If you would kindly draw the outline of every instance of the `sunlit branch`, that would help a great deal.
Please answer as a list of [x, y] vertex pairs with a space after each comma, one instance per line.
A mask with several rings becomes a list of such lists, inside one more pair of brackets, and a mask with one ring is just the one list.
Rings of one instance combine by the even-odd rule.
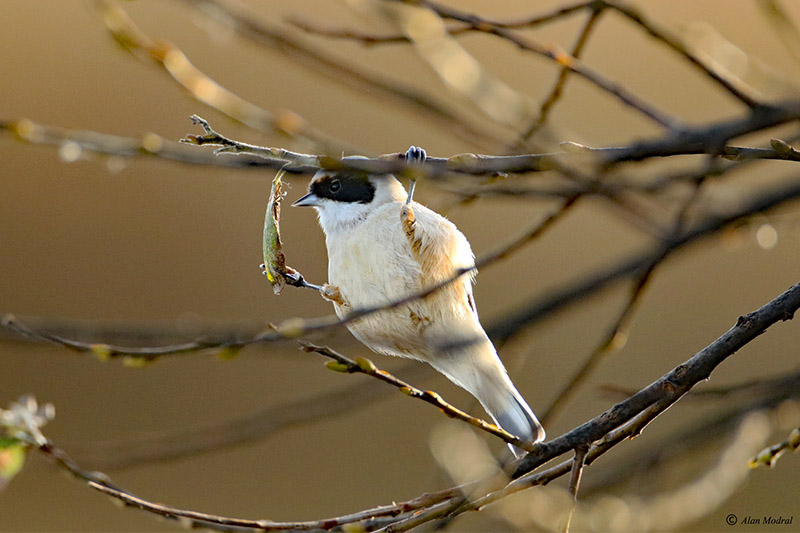
[[800, 304], [800, 282], [776, 298], [755, 311], [740, 317], [735, 325], [719, 338], [685, 362], [626, 400], [615, 405], [612, 409], [556, 439], [540, 445], [540, 450], [523, 458], [516, 469], [515, 477], [522, 475], [543, 464], [546, 458], [564, 453], [580, 445], [596, 441], [646, 408], [659, 402], [667, 402], [666, 408], [680, 398], [696, 384], [709, 376], [717, 366], [743, 346], [747, 344], [777, 322], [792, 319]]
[[649, 423], [685, 395], [694, 385], [708, 377], [720, 363], [761, 334], [768, 328], [778, 322], [791, 319], [800, 306], [800, 282], [752, 313], [740, 317], [734, 327], [688, 360], [624, 401], [569, 432], [551, 441], [537, 445], [537, 450], [520, 460], [514, 474], [515, 480], [499, 490], [491, 491], [485, 496], [469, 500], [465, 497], [455, 498], [396, 522], [387, 527], [386, 531], [403, 531], [445, 516], [454, 516], [470, 510], [476, 510], [494, 501], [534, 485], [546, 483], [572, 471], [572, 461], [566, 461], [545, 471], [533, 472], [536, 468], [568, 451], [590, 446], [583, 462], [587, 465], [621, 442], [639, 434]]
[[123, 9], [116, 4], [103, 0], [98, 0], [97, 4], [103, 14], [104, 20], [113, 37], [124, 49], [141, 58], [153, 60], [167, 72], [179, 84], [197, 100], [259, 131], [270, 131], [293, 137], [300, 137], [313, 141], [321, 151], [335, 153], [341, 151], [353, 151], [358, 149], [344, 143], [339, 139], [325, 134], [309, 125], [304, 119], [294, 112], [286, 111], [277, 116], [230, 91], [196, 68], [181, 50], [174, 45], [164, 40], [153, 40], [138, 28]]
[[[626, 89], [619, 84], [607, 79], [598, 72], [591, 69], [564, 51], [554, 46], [537, 43], [521, 36], [506, 27], [495, 25], [485, 20], [474, 26], [474, 30], [504, 39], [520, 49], [546, 58], [565, 68], [621, 101], [625, 105], [631, 107], [668, 130], [672, 131], [680, 129], [678, 122], [670, 116], [664, 113]], [[405, 3], [427, 7], [443, 18], [473, 17], [473, 15], [467, 15], [454, 8], [446, 7], [427, 0], [417, 1], [404, 0]], [[369, 42], [373, 43], [377, 42], [376, 36], [369, 36]]]
[[[549, 116], [550, 111], [560, 98], [562, 94], [571, 71], [567, 67], [562, 67], [557, 80], [550, 92], [541, 105], [539, 115], [521, 135], [516, 144], [520, 146], [534, 135], [546, 122]], [[595, 27], [603, 11], [600, 9], [594, 9], [590, 14], [579, 34], [577, 39], [570, 53], [572, 57], [579, 59], [588, 40], [591, 33]]]
[[[55, 146], [59, 148], [65, 161], [74, 161], [85, 157], [89, 154], [99, 154], [124, 159], [147, 158], [157, 158], [186, 164], [216, 167], [253, 169], [262, 172], [266, 169], [278, 169], [286, 162], [248, 155], [237, 158], [216, 158], [212, 153], [191, 149], [176, 142], [166, 139], [155, 133], [147, 133], [139, 138], [125, 137], [91, 131], [62, 128], [35, 122], [26, 118], [16, 120], [0, 120], [0, 131], [8, 132], [19, 141], [35, 145]], [[316, 168], [307, 168], [306, 172], [313, 172]]]
[[[761, 380], [752, 380], [727, 387], [711, 388], [701, 384], [694, 388], [683, 398], [682, 402], [694, 402], [701, 401], [707, 404], [724, 398], [711, 413], [688, 425], [681, 425], [672, 435], [669, 442], [655, 448], [640, 449], [627, 456], [623, 461], [624, 467], [608, 469], [602, 472], [596, 472], [584, 491], [593, 494], [613, 488], [623, 486], [634, 476], [641, 472], [653, 473], [660, 469], [668, 469], [705, 447], [714, 447], [720, 442], [730, 440], [730, 434], [745, 416], [753, 412], [777, 409], [788, 400], [800, 398], [800, 371], [789, 374]], [[614, 397], [626, 398], [637, 391], [631, 389], [605, 386], [604, 390], [613, 390]]]
[[627, 5], [614, 1], [602, 1], [606, 5], [615, 10], [640, 26], [650, 35], [663, 43], [686, 59], [733, 96], [751, 108], [755, 108], [761, 105], [760, 103], [738, 88], [735, 83], [707, 66], [690, 52], [677, 38], [669, 34], [665, 29], [659, 28], [651, 21], [645, 19], [643, 15]]
[[311, 73], [329, 78], [337, 84], [357, 91], [359, 95], [367, 94], [382, 100], [388, 98], [408, 109], [415, 111], [415, 115], [446, 129], [449, 135], [454, 135], [477, 146], [495, 145], [497, 140], [482, 129], [474, 127], [447, 103], [397, 80], [389, 80], [347, 62], [312, 46], [285, 29], [262, 20], [252, 13], [246, 12], [241, 6], [229, 1], [217, 0], [185, 0], [190, 4], [223, 26], [233, 29], [236, 33], [260, 46], [268, 48], [291, 58], [300, 66], [307, 68]]
[[339, 372], [350, 373], [362, 373], [394, 386], [407, 395], [433, 405], [440, 409], [446, 416], [463, 421], [508, 443], [530, 452], [533, 449], [531, 443], [523, 440], [516, 436], [493, 424], [472, 416], [445, 401], [438, 393], [419, 389], [385, 371], [376, 367], [370, 360], [359, 357], [354, 361], [327, 347], [301, 342], [302, 349], [307, 352], [314, 352], [334, 360], [327, 365], [329, 369]]

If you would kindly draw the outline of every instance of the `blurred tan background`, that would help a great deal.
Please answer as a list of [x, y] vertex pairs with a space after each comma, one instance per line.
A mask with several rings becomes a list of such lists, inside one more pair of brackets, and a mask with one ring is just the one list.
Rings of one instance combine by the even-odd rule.
[[[292, 316], [311, 317], [333, 312], [314, 292], [288, 288], [276, 298], [259, 272], [261, 231], [271, 172], [205, 168], [143, 158], [118, 162], [89, 154], [72, 164], [60, 160], [57, 148], [22, 144], [7, 134], [0, 136], [0, 313], [114, 324], [142, 324], [192, 333], [210, 326], [251, 328]], [[237, 447], [166, 462], [108, 472], [117, 483], [145, 498], [185, 508], [240, 517], [297, 520], [317, 519], [401, 500], [450, 485], [430, 451], [431, 432], [446, 422], [435, 409], [390, 390], [378, 392], [368, 404]], [[320, 357], [298, 351], [291, 343], [248, 348], [235, 360], [222, 363], [211, 355], [169, 358], [140, 370], [47, 346], [15, 341], [7, 334], [0, 345], [0, 405], [28, 392], [56, 406], [57, 416], [44, 433], [89, 466], [99, 443], [129, 439], [142, 434], [222, 422], [275, 405], [349, 387], [382, 388], [367, 378], [327, 372]], [[91, 2], [5, 0], [0, 38], [0, 119], [26, 118], [50, 125], [135, 137], [151, 131], [173, 141], [198, 130], [187, 118], [197, 112], [230, 138], [305, 151], [304, 143], [251, 130], [194, 101], [155, 65], [137, 60], [116, 46]], [[582, 392], [546, 430], [552, 439], [617, 402], [598, 387], [610, 383], [636, 391], [724, 333], [741, 314], [754, 310], [800, 279], [800, 218], [796, 209], [784, 208], [727, 238], [708, 240], [671, 258], [658, 272], [635, 319], [628, 344], [605, 363]], [[342, 87], [281, 55], [228, 34], [182, 2], [139, 1], [120, 4], [148, 35], [173, 41], [197, 67], [236, 93], [272, 111], [291, 109], [321, 130], [373, 154], [402, 151], [414, 143], [436, 156], [503, 149], [472, 145], [407, 106]], [[484, 324], [628, 252], [643, 249], [648, 240], [600, 201], [589, 201], [548, 234], [506, 262], [482, 270], [475, 296]], [[743, 109], [685, 63], [616, 15], [604, 16], [583, 55], [587, 64], [682, 120], [695, 124], [740, 115]], [[0, 497], [0, 531], [168, 531], [175, 528], [138, 511], [122, 510], [35, 455]], [[626, 289], [618, 287], [537, 325], [500, 351], [517, 385], [534, 409], [548, 404], [577, 366], [595, 346], [625, 300]], [[636, 2], [650, 18], [673, 30], [704, 21], [753, 58], [762, 59], [800, 87], [800, 64], [789, 57], [752, 1], [660, 1]], [[596, 146], [615, 146], [658, 133], [652, 124], [575, 77], [551, 119], [563, 138]], [[788, 456], [773, 470], [755, 470], [729, 500], [690, 530], [725, 531], [725, 515], [794, 515], [795, 526], [762, 530], [800, 530], [796, 481], [800, 472], [798, 457]], [[439, 96], [480, 126], [481, 115], [447, 93], [435, 75], [407, 45], [374, 46], [305, 36], [309, 41], [358, 66]], [[553, 202], [488, 199], [447, 211], [480, 254], [554, 208]], [[458, 40], [496, 75], [537, 103], [547, 95], [559, 71], [553, 64], [477, 33]], [[713, 386], [732, 384], [797, 368], [798, 323], [780, 324], [725, 363], [713, 376]], [[282, 227], [288, 261], [313, 282], [325, 282], [326, 260], [323, 237], [310, 210], [284, 209]], [[672, 430], [717, 407], [681, 401], [633, 442], [623, 444], [585, 472], [586, 484], [606, 469], [619, 469], [633, 449], [660, 447]], [[291, 15], [323, 25], [357, 27], [365, 21], [339, 2], [248, 1], [257, 17], [277, 23]], [[797, 178], [796, 163], [765, 163], [738, 174], [730, 189], [741, 195], [763, 183]], [[460, 7], [504, 20], [544, 10], [557, 2], [468, 2], [457, 2]], [[417, 369], [408, 379], [482, 415], [468, 395], [428, 369]], [[409, 370], [408, 363], [369, 354], [342, 330], [316, 339], [351, 355], [370, 356], [381, 368]], [[525, 32], [534, 40], [571, 47], [583, 16]], [[485, 530], [509, 527], [492, 510], [459, 518], [454, 530]], [[437, 209], [452, 205], [454, 198], [422, 183], [415, 198]], [[777, 229], [778, 243], [768, 250], [756, 243], [755, 230], [763, 223]], [[698, 456], [684, 470], [697, 473], [713, 465], [714, 457]], [[307, 179], [293, 179], [289, 201], [301, 196]], [[787, 1], [792, 16], [800, 21], [800, 5]], [[665, 162], [658, 169], [683, 168], [678, 160]], [[789, 431], [777, 430], [769, 442], [782, 440]]]

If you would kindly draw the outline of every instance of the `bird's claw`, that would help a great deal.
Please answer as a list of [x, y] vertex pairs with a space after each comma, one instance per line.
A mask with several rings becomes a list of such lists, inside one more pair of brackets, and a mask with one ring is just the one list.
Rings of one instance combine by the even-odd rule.
[[[424, 163], [427, 157], [426, 151], [423, 148], [411, 145], [405, 153], [405, 160], [410, 163]], [[413, 178], [410, 182], [406, 205], [410, 204], [413, 198], [416, 182]]]
[[328, 284], [327, 283], [322, 286], [320, 293], [322, 297], [326, 300], [330, 301], [341, 306], [348, 306], [341, 294], [339, 289], [337, 286]]
[[426, 151], [423, 148], [411, 145], [408, 149], [405, 154], [406, 161], [411, 162], [417, 162], [421, 163], [425, 161], [427, 157]]

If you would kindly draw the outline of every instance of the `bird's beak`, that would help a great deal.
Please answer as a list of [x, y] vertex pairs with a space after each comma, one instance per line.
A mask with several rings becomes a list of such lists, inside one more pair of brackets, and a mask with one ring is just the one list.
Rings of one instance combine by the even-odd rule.
[[299, 207], [303, 206], [308, 207], [317, 207], [321, 205], [321, 201], [319, 197], [313, 193], [308, 193], [293, 203], [291, 207]]

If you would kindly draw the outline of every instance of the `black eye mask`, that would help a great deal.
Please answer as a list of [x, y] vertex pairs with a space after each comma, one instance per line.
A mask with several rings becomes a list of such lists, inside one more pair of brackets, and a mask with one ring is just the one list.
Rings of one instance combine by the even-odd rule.
[[320, 198], [325, 198], [339, 202], [368, 204], [374, 199], [375, 193], [375, 186], [368, 180], [367, 176], [362, 176], [344, 173], [337, 173], [337, 174], [326, 176], [311, 184], [309, 192], [314, 194]]

